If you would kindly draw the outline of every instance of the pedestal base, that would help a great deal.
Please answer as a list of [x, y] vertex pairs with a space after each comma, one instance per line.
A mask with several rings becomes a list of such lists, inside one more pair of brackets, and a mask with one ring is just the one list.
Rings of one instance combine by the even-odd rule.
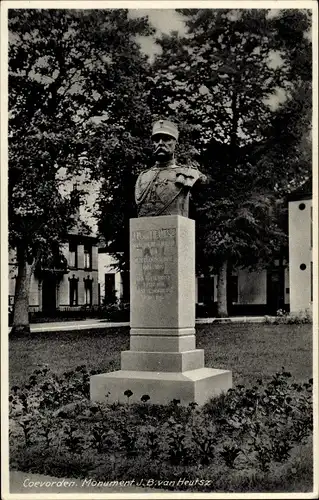
[[176, 352], [170, 352], [128, 351], [121, 351], [121, 369], [125, 371], [143, 371], [166, 372], [183, 372], [198, 369], [204, 367], [204, 349], [195, 349], [190, 351]]
[[200, 369], [191, 370], [178, 373], [174, 372], [162, 372], [119, 370], [119, 371], [95, 375], [91, 377], [90, 384], [91, 400], [97, 402], [105, 402], [112, 403], [116, 402], [123, 403], [127, 402], [127, 398], [124, 394], [125, 390], [130, 390], [134, 393], [130, 398], [130, 402], [141, 402], [141, 397], [146, 394], [150, 396], [150, 404], [168, 404], [174, 399], [179, 400], [181, 405], [187, 406], [190, 402], [195, 402], [199, 405], [205, 404], [210, 398], [215, 397], [232, 387], [232, 375], [231, 371], [208, 368], [198, 368]]

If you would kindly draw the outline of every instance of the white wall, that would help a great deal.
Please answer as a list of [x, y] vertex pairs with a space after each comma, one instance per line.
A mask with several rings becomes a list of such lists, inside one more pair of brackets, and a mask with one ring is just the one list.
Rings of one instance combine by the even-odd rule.
[[[311, 236], [311, 214], [312, 200], [306, 199], [307, 200], [289, 201], [289, 270], [290, 292], [290, 311], [296, 313], [303, 311], [312, 307], [311, 298], [311, 263], [312, 259]], [[307, 268], [303, 270], [299, 268], [303, 263]], [[302, 204], [306, 207], [301, 211]]]

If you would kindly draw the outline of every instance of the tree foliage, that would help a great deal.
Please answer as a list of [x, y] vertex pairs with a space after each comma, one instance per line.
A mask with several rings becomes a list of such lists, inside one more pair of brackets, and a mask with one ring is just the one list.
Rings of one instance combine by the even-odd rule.
[[[123, 91], [134, 81], [135, 89], [139, 86], [142, 56], [135, 39], [136, 35], [149, 35], [150, 29], [146, 19], [129, 19], [127, 9], [92, 10], [17, 9], [9, 11], [9, 208], [10, 231], [9, 238], [11, 246], [17, 249], [18, 262], [21, 267], [21, 275], [27, 259], [31, 260], [44, 246], [46, 251], [64, 238], [74, 222], [72, 215], [77, 204], [69, 197], [62, 195], [61, 187], [67, 179], [88, 168], [97, 173], [94, 162], [99, 158], [93, 146], [99, 144], [94, 141], [97, 122], [104, 123], [102, 143], [111, 128], [121, 126], [132, 97], [132, 93]], [[19, 286], [17, 286], [15, 304], [19, 301]], [[129, 125], [132, 130], [132, 120]], [[115, 155], [112, 149], [110, 155]]]
[[[129, 20], [126, 10], [83, 11], [46, 9], [42, 10], [25, 9], [10, 11], [9, 20], [10, 41], [9, 50], [9, 100], [10, 118], [9, 123], [10, 239], [13, 245], [28, 239], [32, 245], [39, 240], [47, 240], [56, 228], [57, 234], [67, 228], [69, 204], [59, 194], [59, 180], [57, 174], [62, 168], [69, 174], [73, 175], [88, 165], [87, 151], [92, 133], [92, 119], [99, 117], [106, 121], [104, 133], [111, 124], [120, 125], [119, 115], [124, 116], [131, 96], [122, 91], [131, 80], [138, 80], [139, 74], [134, 65], [134, 60], [139, 57], [139, 49], [134, 40], [135, 34], [148, 34], [149, 30], [146, 20]], [[48, 226], [50, 232], [43, 233]]]
[[[162, 106], [169, 109], [200, 127], [200, 139], [204, 144], [213, 138], [229, 145], [235, 141], [245, 143], [259, 137], [260, 128], [271, 112], [264, 100], [271, 95], [280, 81], [280, 72], [267, 64], [271, 48], [268, 40], [269, 28], [265, 10], [243, 10], [239, 11], [219, 9], [188, 10], [179, 11], [184, 14], [188, 32], [186, 37], [179, 37], [177, 33], [158, 40], [164, 52], [157, 59], [156, 63], [157, 74], [154, 80], [153, 100]], [[239, 126], [241, 133], [239, 138], [238, 133]]]
[[[155, 61], [156, 72], [149, 100], [153, 110], [192, 124], [192, 140], [198, 153], [196, 158], [209, 178], [208, 185], [193, 192], [194, 215], [197, 220], [197, 248], [199, 271], [225, 272], [225, 265], [250, 267], [268, 263], [281, 248], [285, 241], [282, 212], [279, 208], [278, 199], [289, 185], [300, 184], [309, 171], [309, 156], [300, 141], [300, 130], [309, 128], [309, 66], [311, 69], [311, 44], [306, 35], [310, 25], [308, 11], [283, 11], [273, 18], [268, 10], [181, 9], [187, 28], [187, 36], [181, 37], [176, 33], [158, 39], [163, 51]], [[226, 285], [222, 279], [224, 288], [222, 314], [226, 314]], [[275, 100], [278, 95], [287, 100], [281, 105]], [[290, 157], [291, 163], [287, 166], [285, 156]], [[303, 56], [299, 55], [296, 46], [302, 50]]]
[[272, 121], [264, 131], [266, 139], [262, 145], [256, 150], [256, 158], [260, 172], [265, 172], [263, 183], [267, 182], [266, 178], [272, 179], [272, 183], [278, 195], [284, 195], [294, 190], [311, 177], [312, 173], [312, 53], [311, 34], [311, 12], [304, 10], [295, 10], [283, 9], [278, 16], [272, 20], [277, 34], [273, 38], [274, 47], [279, 50], [286, 75], [284, 83], [286, 100], [279, 105]]

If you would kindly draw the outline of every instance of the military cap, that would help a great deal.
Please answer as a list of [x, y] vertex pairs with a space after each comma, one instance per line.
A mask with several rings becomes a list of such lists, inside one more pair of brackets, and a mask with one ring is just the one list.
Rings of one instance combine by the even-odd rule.
[[152, 136], [153, 136], [157, 134], [164, 134], [172, 136], [175, 140], [178, 140], [178, 135], [179, 135], [177, 127], [173, 122], [166, 120], [159, 120], [153, 124]]

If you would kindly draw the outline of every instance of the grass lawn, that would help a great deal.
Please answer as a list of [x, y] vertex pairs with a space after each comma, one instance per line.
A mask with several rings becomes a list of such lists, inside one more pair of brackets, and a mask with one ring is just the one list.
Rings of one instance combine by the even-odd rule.
[[[258, 378], [268, 379], [283, 367], [299, 382], [312, 378], [312, 325], [271, 325], [247, 323], [243, 324], [197, 325], [197, 348], [205, 348], [205, 365], [209, 367], [230, 369], [233, 373], [233, 383], [245, 385], [256, 382]], [[116, 328], [36, 333], [27, 338], [9, 338], [9, 378], [11, 386], [23, 382], [40, 365], [47, 364], [50, 369], [58, 374], [84, 364], [89, 370], [94, 369], [101, 373], [120, 369], [120, 351], [129, 349], [129, 327]]]
[[[186, 478], [200, 478], [212, 481], [204, 492], [309, 492], [312, 488], [312, 454], [310, 409], [305, 394], [290, 386], [280, 386], [279, 393], [271, 386], [269, 394], [279, 413], [272, 408], [262, 395], [269, 379], [283, 368], [290, 372], [295, 380], [302, 383], [312, 377], [312, 325], [232, 324], [201, 325], [197, 326], [197, 348], [205, 348], [205, 365], [210, 367], [231, 369], [235, 385], [241, 384], [247, 387], [262, 378], [264, 382], [256, 401], [244, 395], [255, 392], [238, 388], [224, 397], [233, 398], [230, 406], [225, 399], [211, 401], [206, 407], [195, 409], [170, 406], [152, 408], [152, 405], [101, 405], [92, 411], [91, 403], [87, 398], [79, 404], [61, 402], [59, 389], [41, 388], [40, 403], [46, 396], [50, 402], [58, 400], [65, 413], [56, 414], [56, 407], [47, 406], [45, 411], [33, 411], [32, 392], [40, 387], [36, 381], [20, 399], [19, 390], [11, 391], [17, 396], [11, 396], [13, 416], [11, 420], [10, 465], [13, 470], [48, 474], [58, 477], [91, 478], [95, 480], [157, 478], [163, 480]], [[120, 351], [129, 349], [129, 327], [117, 328], [57, 332], [35, 333], [28, 337], [10, 338], [9, 345], [10, 385], [23, 385], [34, 370], [44, 364], [57, 374], [72, 370], [81, 364], [100, 373], [120, 369]], [[234, 449], [240, 453], [235, 468], [221, 457]], [[25, 401], [27, 397], [27, 420], [18, 412], [14, 418], [17, 401]], [[66, 392], [67, 402], [79, 393], [82, 399], [81, 386], [71, 385], [71, 392]], [[288, 445], [288, 455], [276, 455], [272, 450], [281, 450]], [[300, 430], [307, 429], [306, 439], [297, 437]], [[265, 456], [269, 467], [261, 468]], [[181, 487], [173, 485], [173, 489], [182, 491]], [[288, 416], [294, 410], [294, 420]], [[283, 404], [282, 394], [288, 396]]]

